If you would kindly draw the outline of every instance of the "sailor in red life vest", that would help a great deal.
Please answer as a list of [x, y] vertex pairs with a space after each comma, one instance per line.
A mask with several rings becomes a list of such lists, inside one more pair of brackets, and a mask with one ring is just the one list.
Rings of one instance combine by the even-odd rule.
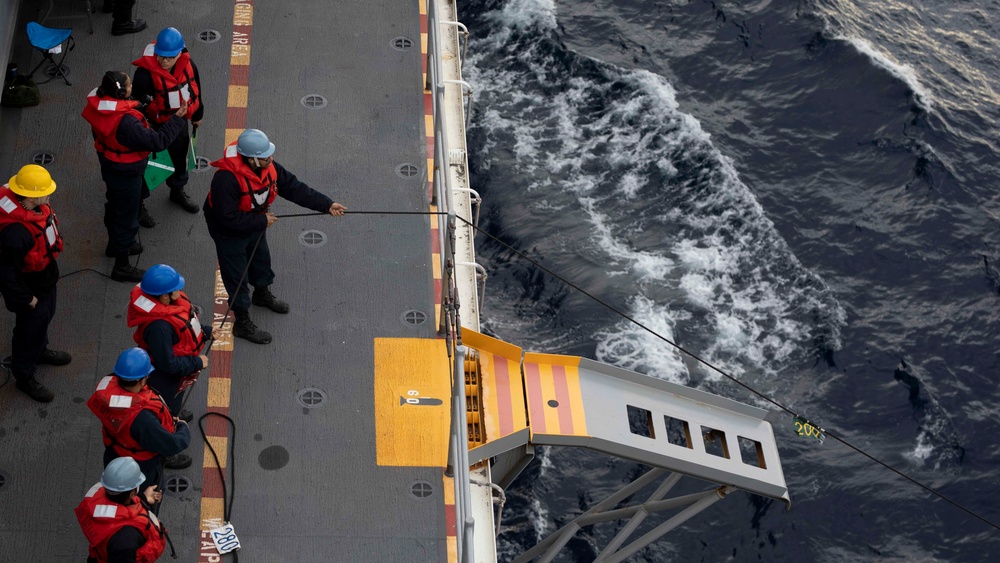
[[130, 348], [120, 354], [114, 368], [114, 373], [101, 379], [87, 405], [102, 423], [102, 435], [105, 448], [104, 460], [105, 466], [117, 457], [130, 456], [136, 460], [146, 478], [141, 489], [159, 484], [163, 467], [170, 469], [182, 469], [191, 465], [191, 457], [180, 453], [190, 444], [190, 432], [186, 423], [172, 416], [162, 398], [147, 386], [148, 375], [153, 371], [148, 354], [140, 348]]
[[162, 493], [151, 487], [140, 490], [144, 477], [136, 461], [130, 457], [119, 457], [107, 465], [99, 482], [92, 486], [74, 512], [90, 546], [88, 563], [147, 563], [156, 561], [165, 551], [166, 530], [157, 517], [149, 508], [162, 500]]
[[[154, 44], [148, 45], [140, 58], [131, 63], [137, 67], [133, 76], [133, 94], [138, 100], [148, 96], [153, 99], [143, 110], [153, 129], [157, 129], [167, 122], [185, 100], [189, 104], [185, 118], [191, 121], [196, 130], [202, 119], [204, 111], [198, 70], [191, 59], [181, 33], [173, 27], [167, 27], [159, 33]], [[188, 161], [190, 146], [189, 128], [185, 122], [184, 129], [167, 148], [176, 171], [164, 181], [170, 189], [169, 200], [190, 213], [198, 213], [199, 206], [189, 198], [185, 190], [188, 179]], [[142, 199], [149, 196], [148, 188]]]
[[48, 203], [49, 197], [56, 189], [56, 183], [42, 166], [30, 164], [25, 166], [0, 189], [0, 293], [8, 310], [16, 314], [12, 340], [10, 369], [16, 381], [16, 387], [38, 402], [51, 402], [55, 395], [35, 378], [37, 364], [62, 365], [70, 363], [71, 357], [69, 353], [48, 349], [47, 329], [55, 313], [57, 297], [56, 286], [60, 275], [56, 259], [64, 246], [58, 230], [58, 222]]
[[188, 107], [184, 102], [174, 116], [157, 130], [151, 129], [139, 109], [139, 103], [131, 98], [131, 79], [124, 73], [110, 70], [104, 76], [100, 87], [91, 92], [82, 115], [91, 125], [103, 178], [107, 187], [104, 220], [109, 239], [105, 254], [116, 259], [111, 276], [113, 280], [139, 283], [144, 271], [129, 265], [128, 256], [140, 253], [143, 249], [136, 239], [139, 227], [138, 219], [142, 192], [145, 190], [143, 177], [149, 153], [164, 150], [182, 131], [187, 124], [183, 118]]
[[[233, 335], [260, 344], [270, 343], [272, 336], [256, 326], [249, 318], [250, 303], [283, 314], [288, 313], [289, 305], [273, 296], [269, 287], [275, 279], [265, 232], [278, 219], [268, 208], [278, 195], [305, 208], [335, 216], [343, 215], [347, 208], [302, 182], [273, 159], [275, 148], [264, 133], [256, 129], [247, 129], [239, 135], [237, 142], [227, 147], [224, 157], [210, 164], [218, 169], [213, 178], [203, 209], [210, 234], [215, 242], [221, 278], [225, 285], [236, 320], [233, 326]], [[251, 300], [248, 283], [255, 289]], [[247, 275], [240, 285], [244, 271]]]
[[194, 416], [187, 410], [180, 411], [182, 398], [179, 392], [182, 380], [194, 376], [208, 365], [208, 357], [200, 352], [211, 335], [211, 326], [201, 325], [196, 309], [182, 290], [186, 280], [170, 265], [159, 264], [151, 267], [146, 272], [141, 283], [133, 288], [127, 310], [127, 325], [135, 330], [133, 337], [138, 346], [147, 351], [155, 368], [149, 377], [149, 386], [163, 397], [173, 415], [189, 422]]

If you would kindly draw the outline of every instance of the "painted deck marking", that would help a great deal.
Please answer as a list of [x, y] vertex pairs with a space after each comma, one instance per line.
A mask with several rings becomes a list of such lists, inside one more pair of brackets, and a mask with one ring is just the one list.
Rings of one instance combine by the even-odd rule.
[[587, 436], [586, 420], [579, 375], [579, 357], [547, 354], [525, 353], [523, 360], [525, 388], [527, 392], [527, 401], [531, 417], [530, 424], [532, 434]]
[[375, 338], [373, 346], [375, 363], [374, 384], [376, 451], [377, 464], [381, 466], [438, 467], [444, 468], [447, 462], [450, 418], [450, 402], [442, 400], [437, 404], [425, 404], [416, 408], [405, 399], [450, 398], [449, 364], [444, 340], [421, 338]]
[[[433, 202], [435, 193], [434, 180], [435, 137], [432, 93], [427, 88], [427, 66], [428, 30], [427, 3], [423, 0], [418, 0], [422, 73], [421, 87], [423, 91], [427, 185], [429, 200]], [[441, 327], [441, 312], [443, 281], [443, 273], [440, 266], [441, 262], [440, 224], [438, 215], [430, 215], [433, 292], [435, 327]], [[443, 477], [446, 541], [446, 555], [448, 563], [458, 563], [457, 534], [455, 526], [454, 485], [453, 479]], [[430, 205], [430, 213], [436, 213], [439, 209], [434, 205]]]
[[[234, 0], [234, 10], [227, 106], [225, 144], [233, 143], [245, 127], [249, 92], [248, 88], [251, 35], [254, 6], [253, 0]], [[231, 373], [233, 349], [232, 319], [222, 328], [222, 321], [226, 313], [228, 295], [222, 282], [220, 272], [216, 267], [213, 313], [213, 334], [215, 338], [210, 351], [211, 360], [208, 377], [208, 411], [228, 415], [231, 395]], [[224, 506], [223, 489], [214, 460], [206, 445], [204, 453], [200, 515], [199, 563], [217, 563], [222, 560], [208, 532], [223, 525]], [[206, 435], [219, 456], [223, 468], [227, 463], [229, 426], [220, 417], [210, 417], [205, 421]]]

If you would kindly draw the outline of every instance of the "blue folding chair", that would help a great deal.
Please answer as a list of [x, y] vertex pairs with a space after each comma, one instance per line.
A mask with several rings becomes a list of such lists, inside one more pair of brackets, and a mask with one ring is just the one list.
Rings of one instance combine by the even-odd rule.
[[[72, 28], [51, 28], [45, 27], [36, 22], [28, 22], [27, 27], [27, 32], [30, 44], [43, 55], [43, 60], [28, 74], [29, 79], [47, 61], [54, 65], [54, 70], [50, 72], [50, 78], [37, 84], [44, 84], [58, 76], [62, 77], [67, 85], [71, 85], [67, 77], [63, 63], [69, 51], [75, 48], [75, 42], [72, 36]], [[52, 51], [57, 47], [61, 46], [66, 41], [66, 47], [61, 50], [62, 56], [58, 62], [54, 60]]]

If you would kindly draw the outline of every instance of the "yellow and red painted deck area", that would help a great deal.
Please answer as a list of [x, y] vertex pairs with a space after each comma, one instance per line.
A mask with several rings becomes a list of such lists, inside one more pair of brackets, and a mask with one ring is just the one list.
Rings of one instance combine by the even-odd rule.
[[[434, 179], [435, 131], [432, 92], [426, 88], [428, 67], [428, 29], [427, 2], [418, 0], [422, 73], [421, 87], [423, 91], [423, 100], [426, 162], [426, 176], [429, 201], [434, 201], [435, 188]], [[435, 326], [440, 326], [443, 283], [443, 274], [441, 266], [441, 231], [437, 205], [430, 204], [429, 208], [432, 275], [432, 283]], [[453, 479], [446, 476], [442, 470], [446, 538], [448, 562], [458, 561], [455, 501], [455, 492]], [[444, 403], [448, 404], [451, 395], [449, 389], [444, 395]], [[447, 444], [444, 451], [447, 458]], [[443, 436], [449, 436], [446, 430]]]
[[[428, 34], [427, 7], [425, 1], [418, 1], [419, 10], [421, 45], [422, 77], [425, 134], [425, 147], [427, 158], [427, 177], [428, 197], [430, 201], [434, 201], [434, 171], [435, 133], [433, 109], [433, 99], [431, 91], [426, 89], [428, 65], [427, 51], [428, 45]], [[433, 285], [435, 309], [435, 320], [436, 326], [440, 326], [441, 318], [442, 281], [441, 258], [440, 224], [437, 205], [430, 205], [431, 239], [431, 245], [433, 276]]]
[[523, 360], [524, 380], [532, 435], [588, 436], [579, 373], [579, 357], [531, 353], [526, 353]]
[[[246, 110], [248, 103], [251, 34], [253, 21], [253, 0], [234, 0], [233, 30], [230, 59], [225, 141], [227, 145], [235, 141], [239, 134], [246, 126]], [[215, 274], [213, 313], [213, 342], [210, 353], [210, 367], [208, 375], [208, 388], [207, 411], [229, 416], [232, 358], [234, 343], [231, 331], [232, 317], [223, 327], [222, 322], [227, 310], [228, 296], [217, 267]], [[206, 444], [203, 459], [199, 563], [215, 563], [221, 560], [207, 532], [224, 524], [224, 507], [223, 488], [214, 459]], [[210, 416], [204, 420], [206, 438], [218, 454], [222, 470], [226, 471], [229, 435], [229, 426], [222, 417]]]

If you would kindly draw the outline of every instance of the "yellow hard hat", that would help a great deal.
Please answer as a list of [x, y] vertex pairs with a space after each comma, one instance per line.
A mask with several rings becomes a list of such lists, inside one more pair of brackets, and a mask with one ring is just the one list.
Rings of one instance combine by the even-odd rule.
[[22, 167], [16, 175], [10, 179], [8, 185], [14, 193], [23, 197], [34, 198], [38, 198], [47, 196], [53, 193], [56, 189], [56, 184], [47, 170], [41, 166], [34, 164], [29, 164]]

